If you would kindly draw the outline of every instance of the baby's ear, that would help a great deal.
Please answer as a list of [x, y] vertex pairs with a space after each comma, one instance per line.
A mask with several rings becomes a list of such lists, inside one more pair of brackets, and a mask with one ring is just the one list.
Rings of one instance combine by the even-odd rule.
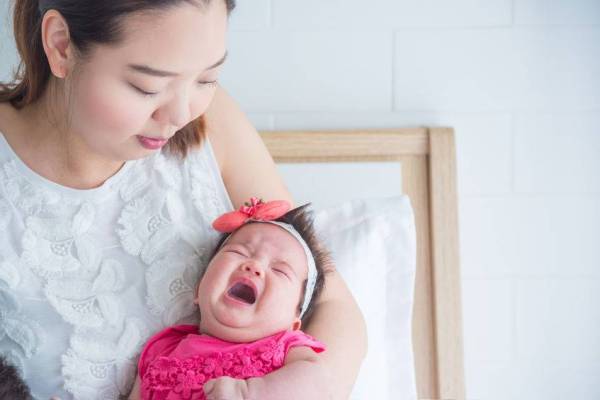
[[294, 331], [300, 330], [302, 323], [300, 318], [296, 318], [292, 324], [292, 326], [291, 330]]

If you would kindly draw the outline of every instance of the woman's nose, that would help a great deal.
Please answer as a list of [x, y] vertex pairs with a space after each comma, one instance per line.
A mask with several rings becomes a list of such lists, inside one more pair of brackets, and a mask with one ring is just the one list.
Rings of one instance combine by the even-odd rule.
[[259, 262], [254, 261], [250, 261], [245, 263], [242, 266], [243, 271], [247, 272], [253, 275], [258, 277], [262, 277], [263, 275], [263, 269]]
[[154, 119], [161, 123], [163, 125], [168, 125], [176, 127], [180, 129], [189, 123], [191, 118], [190, 104], [187, 96], [182, 94], [174, 97], [171, 101], [155, 111], [154, 115]]

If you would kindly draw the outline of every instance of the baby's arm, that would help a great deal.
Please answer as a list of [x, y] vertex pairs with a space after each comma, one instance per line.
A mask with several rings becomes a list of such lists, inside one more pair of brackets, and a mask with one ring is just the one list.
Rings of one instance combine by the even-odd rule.
[[141, 380], [138, 374], [136, 374], [136, 379], [133, 387], [128, 398], [128, 400], [139, 400], [141, 399], [141, 395], [140, 391], [141, 389], [140, 384], [141, 386]]
[[259, 378], [251, 378], [247, 380], [249, 394], [248, 399], [274, 400], [315, 399], [315, 400], [332, 398], [327, 371], [322, 365], [314, 351], [310, 347], [304, 346], [290, 348], [287, 354], [284, 367]]
[[261, 377], [244, 380], [227, 377], [222, 377], [208, 381], [203, 387], [208, 400], [218, 399], [239, 400], [282, 400], [331, 399], [332, 396], [329, 391], [328, 378], [325, 374], [325, 370], [318, 361], [317, 357], [313, 351], [308, 347], [301, 346], [290, 349], [286, 357], [285, 364], [286, 368], [281, 368]]

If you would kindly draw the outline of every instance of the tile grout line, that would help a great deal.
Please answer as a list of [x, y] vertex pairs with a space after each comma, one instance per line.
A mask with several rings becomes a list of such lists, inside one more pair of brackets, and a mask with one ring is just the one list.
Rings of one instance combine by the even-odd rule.
[[513, 278], [510, 283], [511, 299], [511, 314], [512, 319], [511, 334], [512, 344], [511, 349], [512, 353], [511, 356], [511, 360], [513, 364], [517, 362], [518, 356], [518, 330], [517, 326], [518, 320], [517, 316], [518, 310], [517, 311], [518, 305], [517, 299], [518, 295], [518, 278]]
[[517, 157], [516, 156], [516, 119], [515, 112], [510, 113], [510, 157], [509, 155], [510, 163], [509, 161], [510, 190], [511, 196], [517, 194], [516, 187], [516, 171], [517, 173], [516, 161]]
[[395, 79], [396, 75], [396, 36], [397, 38], [396, 32], [392, 29], [392, 39], [391, 44], [392, 42], [391, 65], [391, 113], [395, 112], [396, 104], [396, 95], [395, 97], [396, 89]]
[[515, 27], [516, 25], [516, 0], [511, 0], [511, 21], [510, 25], [511, 27]]
[[274, 0], [269, 0], [268, 5], [267, 15], [268, 25], [269, 29], [273, 29], [274, 25], [273, 5]]

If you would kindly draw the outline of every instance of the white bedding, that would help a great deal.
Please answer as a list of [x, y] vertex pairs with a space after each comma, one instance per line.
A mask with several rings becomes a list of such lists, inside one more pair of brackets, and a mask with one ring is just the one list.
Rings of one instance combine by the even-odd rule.
[[368, 342], [369, 349], [350, 399], [417, 399], [416, 390], [411, 326], [416, 262], [416, 237], [413, 211], [407, 196], [396, 196], [388, 198], [349, 201], [320, 211], [316, 214], [316, 227], [331, 252], [337, 267], [352, 291], [365, 317], [369, 337]]

